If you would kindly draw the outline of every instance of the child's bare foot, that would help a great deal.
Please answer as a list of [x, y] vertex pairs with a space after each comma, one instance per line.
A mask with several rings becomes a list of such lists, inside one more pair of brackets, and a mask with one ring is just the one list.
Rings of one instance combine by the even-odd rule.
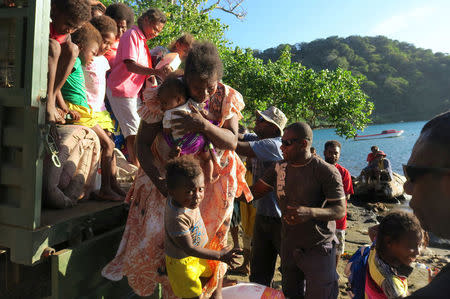
[[109, 188], [101, 188], [99, 192], [95, 195], [97, 195], [98, 199], [108, 201], [124, 201], [125, 197], [121, 196]]

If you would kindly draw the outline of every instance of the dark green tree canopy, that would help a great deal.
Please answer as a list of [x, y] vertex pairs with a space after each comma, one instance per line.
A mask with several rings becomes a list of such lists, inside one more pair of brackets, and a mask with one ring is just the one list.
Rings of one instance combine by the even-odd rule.
[[[434, 115], [449, 109], [450, 89], [450, 56], [443, 53], [434, 53], [430, 50], [418, 48], [411, 44], [389, 39], [383, 36], [370, 37], [352, 36], [345, 38], [333, 36], [324, 39], [318, 39], [308, 43], [302, 43], [296, 44], [291, 47], [292, 60], [317, 71], [325, 69], [335, 70], [339, 68], [350, 71], [354, 76], [363, 75], [368, 79], [361, 84], [364, 92], [368, 94], [375, 104], [376, 108], [373, 116], [374, 122], [393, 122], [403, 120], [422, 120], [429, 119]], [[284, 44], [277, 47], [255, 52], [255, 56], [267, 61], [276, 61], [281, 55]]]

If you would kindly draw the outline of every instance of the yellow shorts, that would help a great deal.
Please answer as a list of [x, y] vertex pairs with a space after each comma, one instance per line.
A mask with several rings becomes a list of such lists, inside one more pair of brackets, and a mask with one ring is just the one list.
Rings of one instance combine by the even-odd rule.
[[92, 109], [82, 106], [73, 104], [67, 101], [66, 102], [66, 106], [67, 104], [69, 110], [77, 111], [80, 115], [80, 119], [76, 121], [70, 122], [69, 123], [77, 125], [79, 125], [91, 128], [97, 125], [97, 121], [94, 117], [93, 114]]
[[202, 285], [200, 277], [210, 277], [213, 273], [207, 260], [202, 259], [190, 256], [180, 259], [173, 258], [166, 255], [166, 268], [170, 284], [174, 293], [177, 297], [188, 298], [196, 297], [202, 295]]
[[105, 111], [97, 112], [93, 112], [93, 117], [97, 122], [98, 125], [104, 130], [106, 130], [113, 133], [114, 131], [114, 125], [109, 113], [106, 109]]

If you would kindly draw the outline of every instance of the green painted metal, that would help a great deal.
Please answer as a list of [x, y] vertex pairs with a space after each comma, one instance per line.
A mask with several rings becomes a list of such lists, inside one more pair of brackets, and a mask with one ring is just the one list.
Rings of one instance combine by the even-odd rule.
[[[0, 80], [0, 246], [9, 248], [11, 266], [37, 270], [35, 275], [40, 275], [47, 264], [41, 256], [47, 248], [54, 247], [59, 250], [55, 256], [51, 256], [52, 298], [142, 298], [133, 295], [125, 278], [120, 282], [111, 282], [101, 277], [101, 270], [114, 256], [119, 245], [127, 215], [126, 205], [118, 203], [94, 202], [81, 203], [72, 209], [62, 210], [41, 210], [41, 204], [44, 148], [43, 137], [45, 126], [45, 103], [48, 65], [48, 46], [50, 6], [51, 0], [21, 0], [16, 3], [27, 3], [25, 7], [17, 8], [0, 8]], [[149, 299], [161, 298], [160, 287]], [[25, 287], [27, 282], [18, 282]]]
[[0, 22], [6, 26], [0, 26], [0, 36], [4, 38], [0, 50], [6, 55], [0, 55], [0, 74], [2, 81], [9, 82], [0, 88], [0, 128], [1, 134], [0, 194], [0, 225], [33, 230], [40, 226], [41, 208], [42, 170], [43, 144], [41, 134], [41, 129], [44, 124], [45, 105], [39, 100], [45, 97], [46, 91], [48, 45], [50, 1], [46, 0], [28, 1], [28, 6], [21, 8], [0, 8]]
[[43, 219], [49, 223], [35, 230], [30, 230], [19, 227], [13, 227], [0, 224], [0, 244], [11, 249], [11, 261], [21, 264], [28, 265], [32, 265], [41, 261], [41, 256], [45, 248], [54, 246], [68, 241], [79, 239], [79, 234], [84, 232], [89, 226], [95, 234], [112, 229], [118, 226], [124, 225], [126, 220], [126, 215], [125, 205], [114, 203], [97, 203], [94, 202], [82, 204], [70, 210], [59, 210], [49, 211], [43, 214]]
[[[54, 254], [51, 258], [52, 270], [52, 294], [51, 298], [57, 299], [61, 298], [68, 299], [92, 299], [105, 298], [103, 299], [143, 298], [134, 294], [128, 285], [126, 278], [118, 282], [113, 282], [106, 279], [101, 276], [101, 269], [114, 257], [123, 232], [123, 227], [121, 227], [99, 236], [76, 247], [59, 251]], [[145, 298], [153, 299], [162, 298], [160, 288], [158, 288], [153, 295]]]

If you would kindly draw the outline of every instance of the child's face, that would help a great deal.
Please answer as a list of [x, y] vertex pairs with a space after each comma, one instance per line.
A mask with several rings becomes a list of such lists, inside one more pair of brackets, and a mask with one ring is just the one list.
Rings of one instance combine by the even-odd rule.
[[80, 48], [80, 53], [79, 55], [82, 65], [87, 66], [92, 62], [95, 56], [97, 56], [98, 50], [99, 52], [99, 47], [98, 43], [94, 42], [93, 42], [84, 48]]
[[126, 20], [115, 20], [117, 25], [117, 37], [115, 38], [119, 39], [126, 31], [128, 29]]
[[185, 103], [186, 101], [184, 97], [179, 95], [173, 95], [169, 93], [164, 94], [164, 92], [160, 97], [160, 103], [162, 111], [166, 111], [172, 109], [181, 105]]
[[53, 27], [58, 34], [71, 34], [73, 33], [83, 26], [87, 21], [78, 21], [74, 20], [64, 12], [63, 11], [59, 11], [55, 6], [52, 6], [52, 10], [51, 14]]
[[189, 50], [189, 46], [186, 45], [181, 43], [177, 43], [175, 52], [179, 54], [180, 58], [180, 59], [184, 61], [186, 58]]
[[204, 197], [204, 192], [205, 186], [203, 173], [197, 177], [193, 179], [186, 179], [182, 180], [177, 188], [173, 190], [169, 190], [169, 193], [176, 202], [181, 206], [185, 208], [193, 209], [198, 208], [200, 204]]
[[420, 252], [420, 248], [422, 244], [422, 237], [417, 235], [418, 234], [414, 232], [410, 232], [399, 240], [391, 241], [389, 245], [389, 249], [391, 252], [392, 256], [396, 257], [399, 262], [404, 265], [409, 265], [414, 262], [416, 258]]
[[102, 35], [102, 44], [97, 54], [98, 56], [103, 55], [110, 49], [111, 45], [115, 42], [115, 38], [116, 38], [113, 32], [108, 32]]

